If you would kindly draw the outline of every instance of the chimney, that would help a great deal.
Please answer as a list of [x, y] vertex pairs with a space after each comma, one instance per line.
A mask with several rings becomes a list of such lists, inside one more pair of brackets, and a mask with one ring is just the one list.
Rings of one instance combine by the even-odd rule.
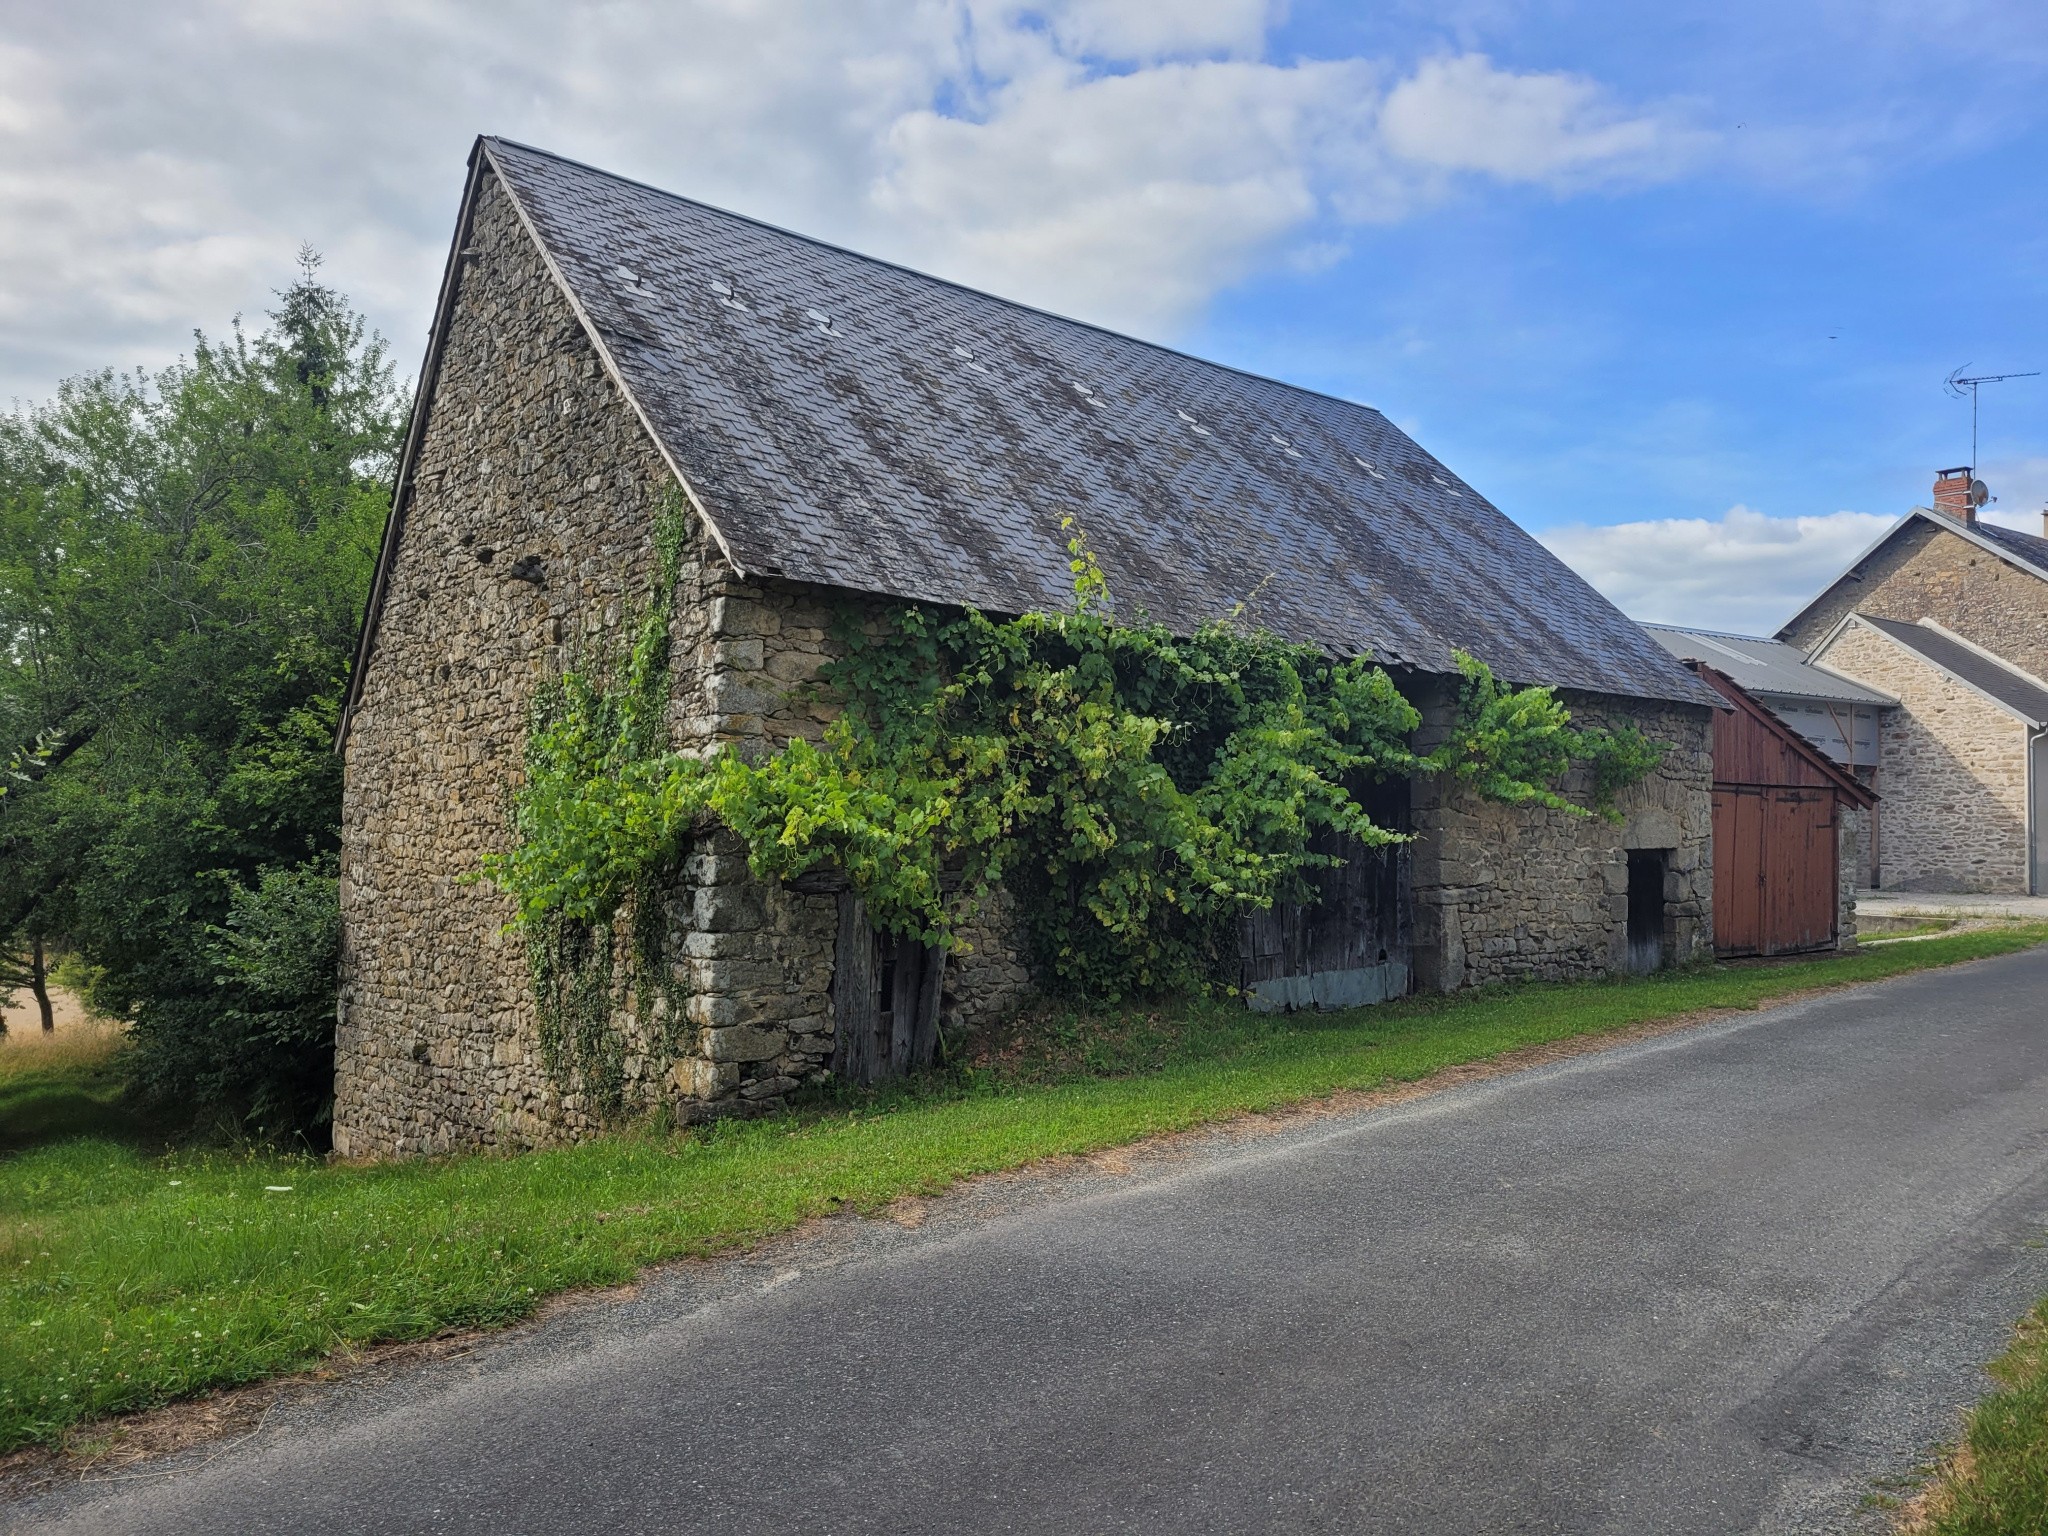
[[2044, 538], [2048, 538], [2048, 508], [2045, 507], [2041, 515], [2043, 524], [2042, 535]]
[[1933, 510], [1966, 525], [1974, 525], [1981, 498], [1973, 493], [1974, 482], [1970, 465], [1939, 471], [1933, 490]]

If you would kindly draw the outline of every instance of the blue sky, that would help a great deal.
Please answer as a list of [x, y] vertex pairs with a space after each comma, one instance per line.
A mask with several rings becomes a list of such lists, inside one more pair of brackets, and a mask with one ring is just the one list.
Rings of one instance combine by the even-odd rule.
[[[234, 313], [260, 312], [308, 239], [414, 368], [472, 135], [498, 131], [847, 244], [1380, 407], [1639, 617], [1768, 629], [1968, 452], [1968, 408], [1941, 393], [1948, 370], [2048, 368], [2048, 7], [2033, 3], [1335, 4], [1317, 0], [614, 0], [599, 6], [528, 0], [193, 0], [179, 7], [85, 0], [59, 7], [0, 0], [0, 397], [44, 398], [61, 376], [94, 365], [161, 364]], [[2048, 379], [1986, 390], [1981, 465], [2003, 520], [2038, 531], [2048, 484]]]

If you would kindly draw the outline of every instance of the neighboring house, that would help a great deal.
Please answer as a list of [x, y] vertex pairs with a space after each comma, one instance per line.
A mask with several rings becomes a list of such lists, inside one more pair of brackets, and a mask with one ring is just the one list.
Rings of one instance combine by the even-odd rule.
[[[1869, 790], [1879, 793], [1880, 730], [1882, 713], [1899, 702], [1893, 696], [1813, 664], [1801, 649], [1784, 641], [1668, 625], [1644, 624], [1646, 632], [1679, 659], [1709, 667], [1730, 681]], [[1854, 842], [1843, 851], [1845, 875], [1866, 886], [1876, 885], [1876, 861], [1882, 805], [1849, 819]], [[1725, 948], [1729, 936], [1717, 924], [1717, 941]]]
[[[678, 750], [766, 750], [821, 730], [830, 710], [808, 686], [833, 651], [834, 616], [907, 599], [1014, 613], [1073, 601], [1061, 516], [1080, 519], [1121, 605], [1184, 631], [1231, 612], [1337, 655], [1370, 651], [1424, 709], [1424, 746], [1455, 706], [1454, 648], [1466, 647], [1510, 680], [1556, 684], [1584, 723], [1634, 723], [1670, 747], [1657, 774], [1622, 793], [1619, 821], [1487, 804], [1434, 780], [1401, 787], [1382, 813], [1414, 833], [1389, 876], [1361, 884], [1373, 943], [1336, 931], [1247, 937], [1244, 981], [1277, 1006], [1520, 977], [1600, 975], [1638, 960], [1677, 963], [1711, 945], [1711, 723], [1717, 698], [1548, 552], [1374, 410], [1233, 370], [955, 286], [496, 139], [475, 147], [344, 715], [343, 946], [333, 1141], [343, 1155], [383, 1155], [574, 1137], [597, 1123], [579, 1085], [546, 1069], [509, 899], [475, 877], [482, 854], [505, 846], [529, 703], [539, 680], [612, 642], [649, 581], [656, 510], [680, 491], [693, 519], [672, 630], [669, 735]], [[883, 976], [903, 976], [846, 891], [758, 882], [731, 836], [711, 835], [686, 859], [667, 907], [665, 954], [688, 1000], [684, 1018], [631, 1037], [623, 1066], [630, 1104], [693, 1116], [770, 1106], [847, 1058], [834, 1037], [874, 1021]], [[999, 902], [962, 954], [918, 974], [912, 1005], [962, 1027], [1016, 1004], [1030, 976]]]
[[2048, 672], [2048, 539], [1988, 524], [1977, 515], [1987, 493], [1967, 468], [1941, 471], [1930, 508], [1916, 508], [1870, 547], [1778, 633], [1817, 664], [1898, 699], [1898, 708], [1883, 712], [1875, 787], [1884, 799], [1872, 850], [1873, 883], [1888, 889], [2004, 893], [2048, 890], [2040, 855], [2043, 767], [2033, 695]]
[[1852, 612], [1821, 640], [1812, 657], [1816, 663], [1887, 688], [1900, 704], [1884, 713], [1878, 782], [1885, 787], [1885, 804], [1878, 848], [1882, 885], [1893, 890], [2026, 893], [2048, 890], [2042, 843], [2048, 822], [2048, 685], [1930, 619], [1915, 623]]
[[[1714, 730], [1714, 929], [1717, 954], [1773, 955], [1853, 946], [1857, 857], [1876, 798], [1872, 791], [1732, 678], [1711, 666], [1693, 661], [1694, 670], [1732, 706], [1716, 716]], [[1773, 681], [1791, 681], [1772, 669]]]

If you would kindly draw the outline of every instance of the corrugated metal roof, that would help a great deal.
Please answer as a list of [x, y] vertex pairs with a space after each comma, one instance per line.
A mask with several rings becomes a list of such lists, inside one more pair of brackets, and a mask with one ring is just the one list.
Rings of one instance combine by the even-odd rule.
[[1778, 640], [1646, 623], [1641, 628], [1678, 659], [1700, 661], [1730, 678], [1746, 692], [1818, 699], [1833, 702], [1885, 706], [1897, 703], [1892, 697], [1813, 665], [1799, 648]]
[[1708, 704], [1715, 698], [1584, 581], [1373, 409], [1222, 367], [839, 249], [499, 139], [482, 145], [608, 351], [621, 378], [741, 569], [879, 594], [1008, 612], [1072, 605], [1061, 516], [1075, 515], [1101, 560], [1119, 605], [1185, 632], [1244, 605], [1247, 619], [1339, 655], [1368, 650], [1384, 663], [1448, 673], [1454, 647], [1467, 648], [1509, 679]]
[[1926, 660], [1989, 697], [2032, 726], [2048, 725], [2048, 689], [2029, 675], [1930, 624], [1901, 621], [1860, 614], [1854, 618], [1868, 624]]

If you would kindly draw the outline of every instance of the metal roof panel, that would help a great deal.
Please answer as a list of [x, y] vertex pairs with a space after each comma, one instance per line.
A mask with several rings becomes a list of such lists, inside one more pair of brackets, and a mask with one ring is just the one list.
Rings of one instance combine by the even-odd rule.
[[1642, 628], [1677, 659], [1703, 662], [1730, 679], [1747, 692], [1825, 700], [1829, 702], [1889, 706], [1898, 702], [1888, 695], [1812, 664], [1800, 648], [1778, 640], [1664, 625], [1644, 624]]

